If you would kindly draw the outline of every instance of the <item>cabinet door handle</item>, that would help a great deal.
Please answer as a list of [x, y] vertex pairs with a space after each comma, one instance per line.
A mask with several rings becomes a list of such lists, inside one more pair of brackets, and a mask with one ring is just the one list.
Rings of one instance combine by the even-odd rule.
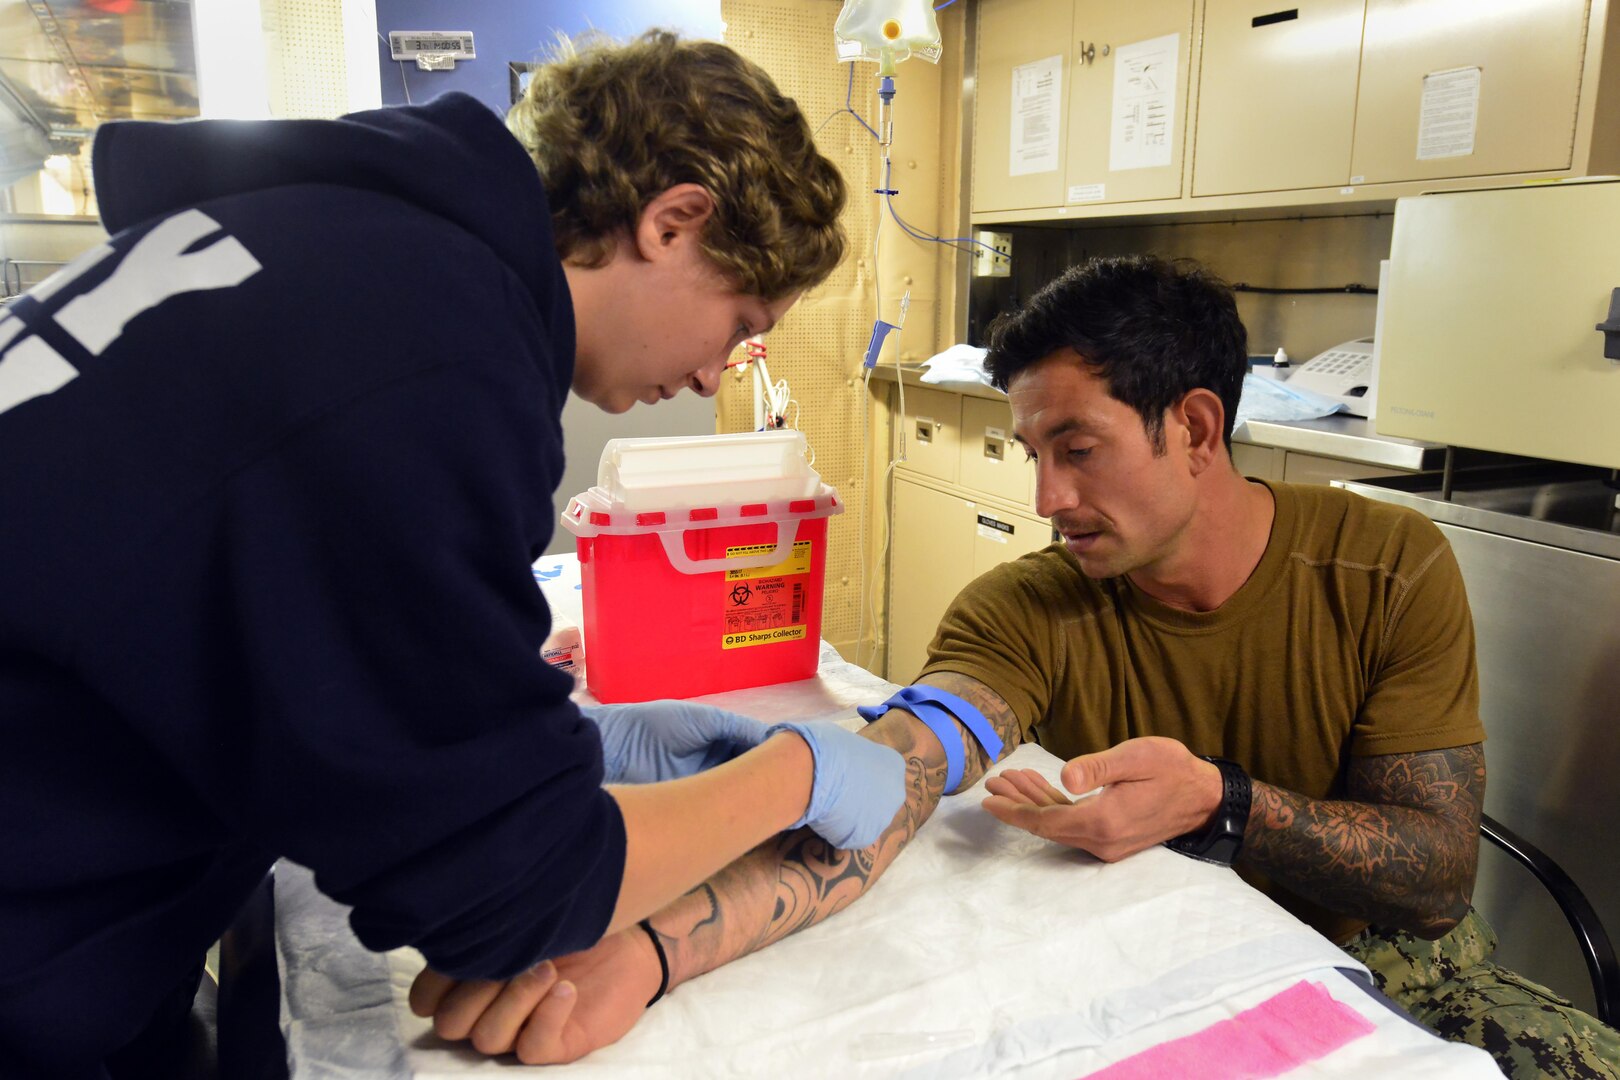
[[[1077, 51], [1077, 64], [1083, 66], [1088, 63], [1094, 63], [1098, 45], [1094, 42], [1090, 43], [1080, 42]], [[1101, 47], [1102, 56], [1106, 57], [1111, 53], [1111, 46], [1104, 43]]]

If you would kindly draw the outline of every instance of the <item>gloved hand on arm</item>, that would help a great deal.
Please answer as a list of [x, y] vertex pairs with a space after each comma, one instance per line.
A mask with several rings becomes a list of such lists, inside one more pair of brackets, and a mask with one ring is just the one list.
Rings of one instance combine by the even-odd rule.
[[603, 744], [605, 779], [607, 783], [651, 783], [687, 777], [721, 764], [755, 747], [767, 737], [767, 724], [710, 706], [679, 700], [663, 700], [640, 703], [582, 707], [581, 712], [598, 726]]
[[710, 706], [679, 700], [664, 700], [632, 704], [588, 706], [581, 711], [597, 725], [602, 737], [606, 778], [608, 783], [651, 783], [694, 775], [748, 751], [778, 732], [791, 731], [807, 742], [815, 762], [811, 796], [805, 815], [790, 828], [808, 827], [839, 848], [862, 848], [876, 841], [904, 800], [904, 763], [897, 753], [828, 721], [766, 725], [750, 718]]
[[810, 801], [804, 815], [789, 828], [808, 827], [839, 849], [860, 849], [877, 841], [905, 800], [905, 763], [896, 750], [853, 733], [830, 720], [804, 723], [781, 723], [766, 729], [767, 736], [788, 730], [802, 737], [809, 746], [815, 763]]

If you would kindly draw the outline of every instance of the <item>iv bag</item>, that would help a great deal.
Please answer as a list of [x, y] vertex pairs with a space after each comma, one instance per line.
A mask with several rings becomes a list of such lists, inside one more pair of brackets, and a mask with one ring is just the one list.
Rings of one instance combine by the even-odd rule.
[[914, 55], [931, 63], [937, 63], [941, 54], [941, 40], [932, 0], [845, 0], [834, 29], [839, 61], [871, 60], [889, 67]]

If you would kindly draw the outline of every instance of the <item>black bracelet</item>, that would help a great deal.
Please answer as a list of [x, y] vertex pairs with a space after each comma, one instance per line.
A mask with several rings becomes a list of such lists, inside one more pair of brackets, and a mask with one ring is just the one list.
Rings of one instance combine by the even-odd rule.
[[646, 1007], [650, 1008], [666, 994], [669, 986], [669, 967], [666, 953], [657, 933], [650, 924], [650, 920], [644, 918], [637, 923], [647, 934], [651, 940], [657, 954], [661, 970], [661, 979], [659, 988], [652, 998], [648, 1001]]

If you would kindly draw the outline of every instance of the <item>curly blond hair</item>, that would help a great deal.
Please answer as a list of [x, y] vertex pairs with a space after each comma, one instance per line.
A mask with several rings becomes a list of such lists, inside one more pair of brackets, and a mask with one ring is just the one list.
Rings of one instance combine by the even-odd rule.
[[709, 193], [717, 207], [703, 229], [702, 248], [738, 291], [771, 301], [825, 281], [843, 256], [844, 238], [838, 219], [846, 198], [845, 184], [835, 165], [818, 152], [803, 114], [760, 67], [720, 43], [682, 40], [671, 32], [654, 30], [622, 45], [600, 35], [560, 44], [553, 59], [535, 70], [524, 95], [505, 120], [537, 165], [549, 198], [558, 253], [567, 261], [597, 267], [608, 261], [616, 237], [634, 229], [650, 199], [680, 183], [697, 183]]

